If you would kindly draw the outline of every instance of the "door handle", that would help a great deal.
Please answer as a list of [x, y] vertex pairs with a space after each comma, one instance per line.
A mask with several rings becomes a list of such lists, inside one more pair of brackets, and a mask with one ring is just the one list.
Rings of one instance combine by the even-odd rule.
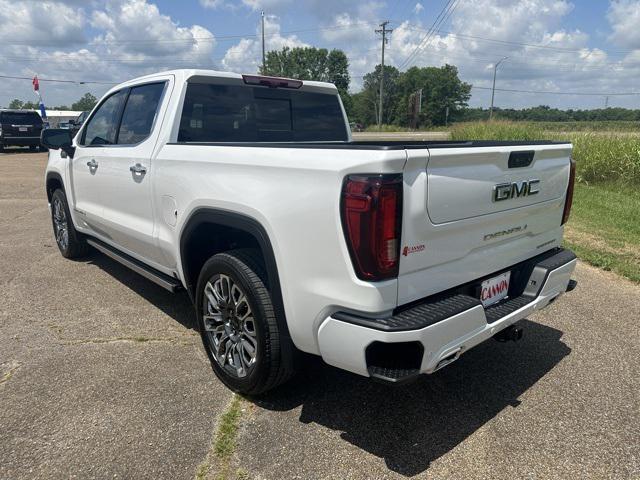
[[91, 169], [97, 169], [98, 165], [98, 164], [95, 159], [92, 159], [85, 164]]
[[130, 166], [130, 171], [134, 173], [135, 174], [144, 174], [147, 172], [146, 167], [139, 163], [135, 163], [137, 164]]

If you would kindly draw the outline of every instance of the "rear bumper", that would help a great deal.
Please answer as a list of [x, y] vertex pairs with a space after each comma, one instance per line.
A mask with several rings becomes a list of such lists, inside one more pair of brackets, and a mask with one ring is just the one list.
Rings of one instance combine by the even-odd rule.
[[0, 138], [0, 144], [7, 146], [33, 146], [40, 145], [40, 136], [19, 137], [21, 136], [5, 136]]
[[[572, 290], [576, 283], [569, 283], [577, 261], [575, 255], [569, 250], [560, 249], [535, 259], [527, 268], [528, 277], [523, 282], [520, 294], [485, 309], [477, 298], [454, 291], [428, 298], [387, 318], [374, 318], [339, 312], [334, 313], [323, 321], [318, 332], [318, 341], [321, 354], [325, 362], [335, 366], [358, 374], [395, 382], [411, 379], [421, 373], [431, 373], [454, 361], [463, 353], [516, 322], [545, 307], [563, 293]], [[403, 352], [410, 352], [407, 358], [396, 358]], [[394, 358], [384, 358], [384, 351]]]

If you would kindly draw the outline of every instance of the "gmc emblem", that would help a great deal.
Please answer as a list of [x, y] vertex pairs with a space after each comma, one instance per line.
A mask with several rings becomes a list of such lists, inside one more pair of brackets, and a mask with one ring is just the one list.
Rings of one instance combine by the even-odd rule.
[[493, 201], [497, 202], [515, 198], [525, 197], [537, 194], [539, 193], [538, 186], [541, 180], [537, 179], [531, 179], [527, 181], [497, 184], [493, 188]]

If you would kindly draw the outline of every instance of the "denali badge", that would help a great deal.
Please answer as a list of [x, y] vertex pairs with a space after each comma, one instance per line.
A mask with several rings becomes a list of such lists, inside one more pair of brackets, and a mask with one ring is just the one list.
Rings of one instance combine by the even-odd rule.
[[492, 240], [501, 237], [511, 235], [517, 233], [523, 232], [527, 230], [528, 226], [526, 223], [525, 225], [521, 226], [514, 227], [506, 230], [503, 230], [484, 235], [484, 241]]
[[539, 186], [540, 180], [538, 179], [532, 179], [527, 181], [508, 183], [496, 184], [493, 189], [493, 201], [497, 202], [505, 200], [533, 195], [539, 193], [538, 184]]

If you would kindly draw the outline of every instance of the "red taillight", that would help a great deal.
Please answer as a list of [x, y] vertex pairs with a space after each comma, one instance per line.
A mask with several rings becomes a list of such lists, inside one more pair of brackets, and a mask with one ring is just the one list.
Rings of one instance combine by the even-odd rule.
[[351, 175], [346, 178], [343, 185], [341, 207], [342, 224], [354, 268], [359, 279], [370, 281], [378, 281], [398, 276], [402, 207], [402, 175]]
[[567, 222], [569, 218], [572, 205], [574, 189], [575, 178], [576, 170], [576, 162], [572, 157], [570, 160], [570, 170], [569, 181], [567, 189], [566, 197], [563, 215], [562, 222], [561, 224], [563, 225]]

